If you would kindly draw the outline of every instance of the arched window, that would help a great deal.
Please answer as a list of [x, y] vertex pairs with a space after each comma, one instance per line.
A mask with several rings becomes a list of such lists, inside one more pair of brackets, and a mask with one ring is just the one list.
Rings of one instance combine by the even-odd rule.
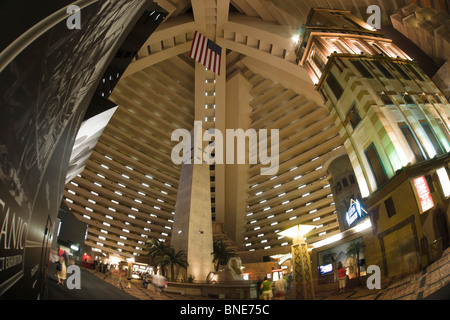
[[350, 182], [351, 184], [355, 184], [356, 182], [355, 177], [352, 175], [349, 176]]
[[343, 187], [345, 188], [349, 186], [348, 182], [346, 178], [343, 178], [342, 181]]
[[342, 190], [342, 187], [340, 182], [337, 182], [337, 190], [338, 192]]

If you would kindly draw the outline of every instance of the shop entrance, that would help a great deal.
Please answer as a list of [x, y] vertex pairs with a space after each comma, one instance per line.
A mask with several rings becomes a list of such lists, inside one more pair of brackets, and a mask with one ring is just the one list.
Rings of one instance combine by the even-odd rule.
[[448, 228], [448, 223], [447, 218], [445, 214], [441, 208], [439, 208], [435, 211], [434, 216], [434, 221], [436, 238], [439, 239], [440, 237], [442, 244], [442, 249], [445, 250], [450, 244], [450, 240]]

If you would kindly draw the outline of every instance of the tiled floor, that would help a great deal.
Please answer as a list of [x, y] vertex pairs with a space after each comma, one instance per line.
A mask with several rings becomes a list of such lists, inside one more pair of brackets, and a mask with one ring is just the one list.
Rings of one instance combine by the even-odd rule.
[[159, 292], [156, 290], [154, 290], [151, 284], [146, 288], [144, 288], [141, 281], [135, 280], [130, 281], [126, 279], [116, 276], [99, 272], [98, 271], [90, 270], [93, 273], [107, 282], [129, 294], [141, 300], [212, 300], [206, 297], [185, 295], [175, 294], [163, 292]]
[[419, 300], [424, 299], [450, 283], [450, 247], [443, 254], [441, 258], [426, 268], [421, 272], [411, 275], [400, 280], [388, 284], [378, 290], [370, 290], [364, 287], [352, 289], [345, 293], [340, 294], [336, 292], [316, 293], [316, 299], [321, 300]]
[[[324, 292], [316, 293], [316, 300], [419, 300], [424, 299], [450, 283], [450, 247], [443, 254], [441, 258], [429, 266], [421, 272], [411, 275], [400, 280], [387, 284], [379, 290], [375, 289], [371, 290], [366, 287], [357, 288], [353, 288], [344, 293], [332, 292]], [[136, 280], [129, 281], [125, 279], [121, 279], [117, 276], [106, 274], [91, 270], [92, 273], [118, 288], [141, 300], [212, 300], [205, 297], [174, 294], [170, 294], [165, 292], [160, 293], [152, 289], [151, 284], [147, 289], [143, 287], [141, 282]], [[288, 294], [287, 299], [290, 299]]]

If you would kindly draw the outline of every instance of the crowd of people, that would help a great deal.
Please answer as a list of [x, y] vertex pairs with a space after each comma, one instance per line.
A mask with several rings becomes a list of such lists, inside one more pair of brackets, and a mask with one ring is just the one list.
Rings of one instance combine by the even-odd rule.
[[291, 285], [292, 281], [289, 275], [287, 274], [275, 281], [270, 281], [266, 276], [262, 281], [259, 286], [259, 293], [260, 291], [259, 298], [262, 300], [273, 300], [271, 299], [280, 300], [285, 300], [287, 292]]

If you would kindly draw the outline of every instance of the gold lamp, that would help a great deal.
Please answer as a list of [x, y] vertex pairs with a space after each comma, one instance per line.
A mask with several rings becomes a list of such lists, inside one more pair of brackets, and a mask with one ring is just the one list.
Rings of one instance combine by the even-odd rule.
[[303, 225], [299, 224], [278, 233], [279, 234], [293, 239], [294, 242], [298, 241], [299, 242], [304, 242], [304, 236], [317, 226], [309, 225]]

